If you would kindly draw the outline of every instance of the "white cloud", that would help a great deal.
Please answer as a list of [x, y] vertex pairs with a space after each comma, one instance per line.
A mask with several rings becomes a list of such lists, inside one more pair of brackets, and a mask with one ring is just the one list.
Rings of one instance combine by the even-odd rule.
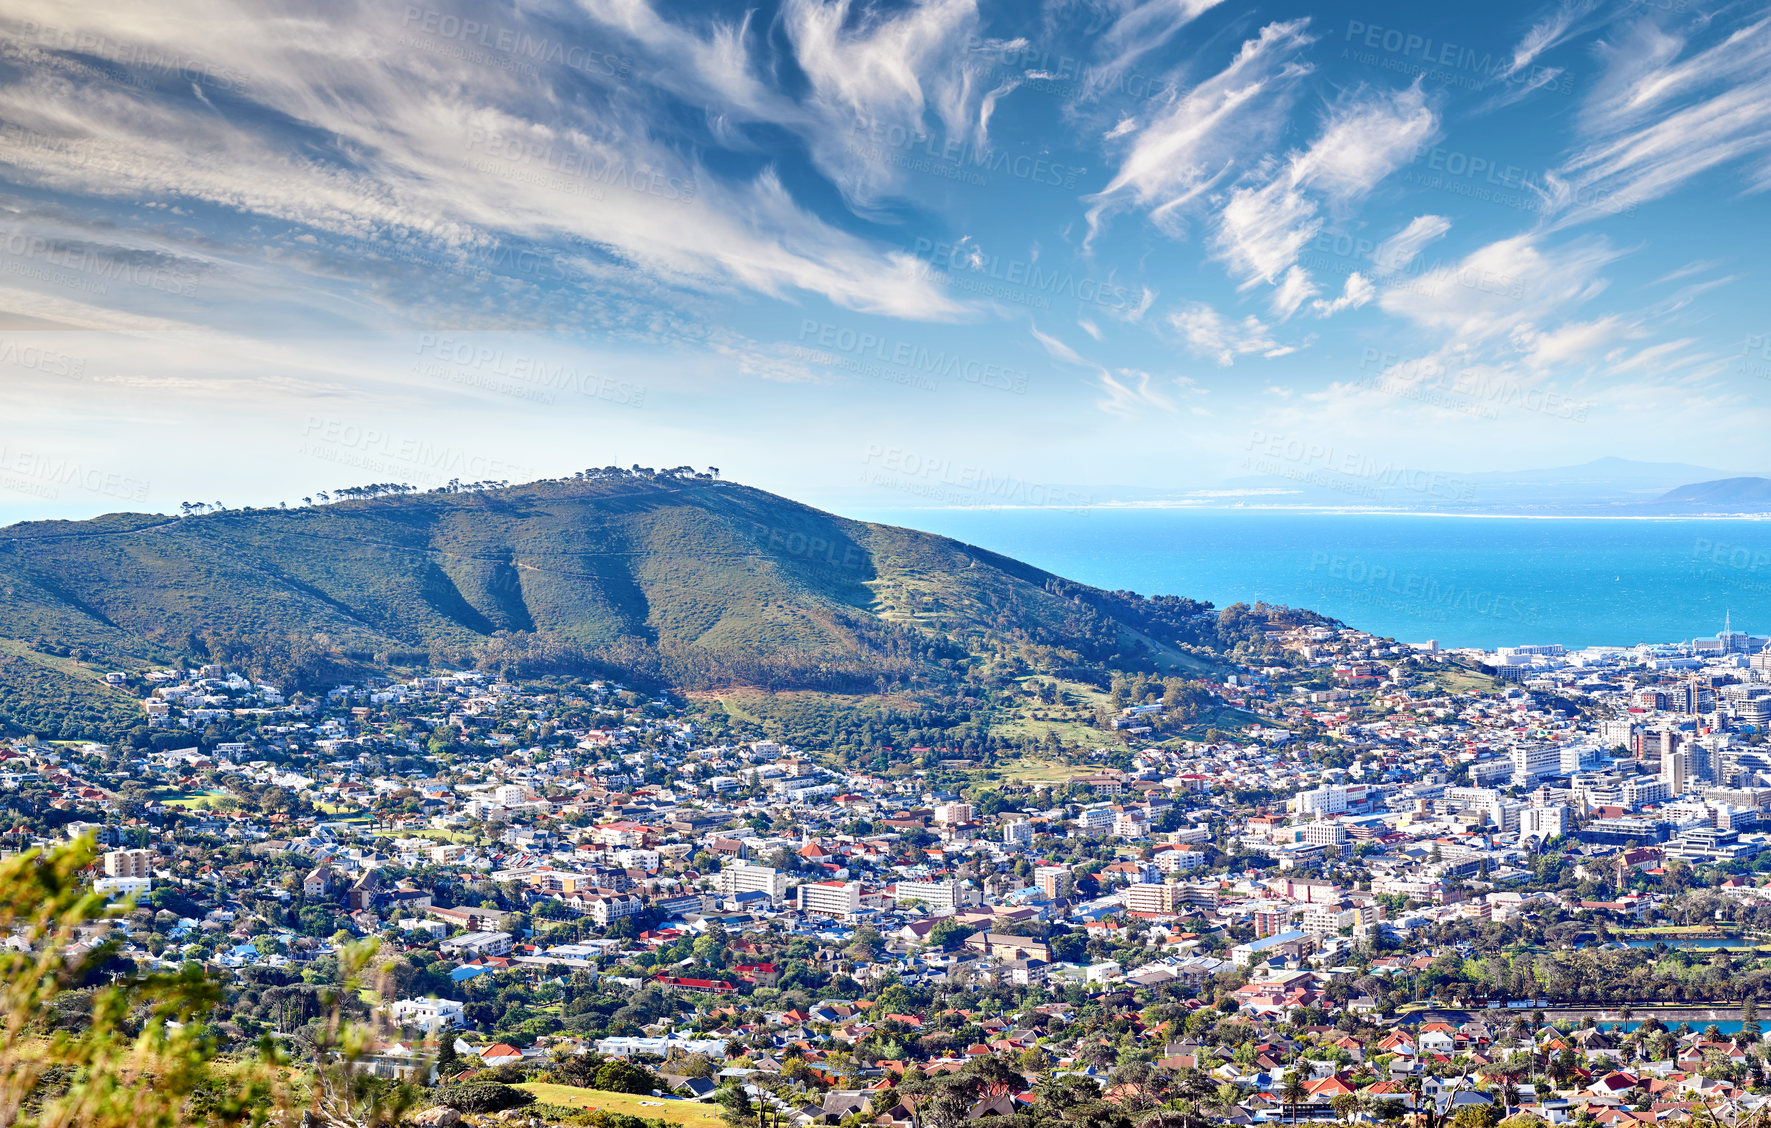
[[1302, 250], [1320, 230], [1323, 222], [1314, 204], [1292, 185], [1284, 174], [1264, 184], [1235, 189], [1219, 213], [1211, 242], [1214, 254], [1225, 262], [1227, 269], [1244, 290], [1258, 283], [1276, 284], [1296, 262]]
[[1250, 315], [1238, 322], [1226, 317], [1214, 308], [1204, 303], [1193, 303], [1167, 315], [1169, 324], [1180, 332], [1188, 347], [1197, 354], [1211, 357], [1221, 366], [1230, 367], [1239, 356], [1258, 355], [1269, 358], [1281, 357], [1296, 351], [1295, 346], [1281, 344], [1258, 318]]
[[1131, 204], [1147, 208], [1155, 220], [1179, 230], [1178, 210], [1235, 170], [1246, 153], [1264, 148], [1282, 127], [1295, 84], [1310, 68], [1296, 58], [1312, 40], [1306, 33], [1307, 19], [1265, 25], [1256, 37], [1245, 41], [1233, 61], [1223, 70], [1197, 84], [1168, 105], [1151, 107], [1145, 119], [1125, 118], [1110, 133], [1108, 138], [1133, 137], [1127, 153], [1109, 184], [1090, 199], [1089, 228], [1092, 238], [1110, 209]]
[[1446, 217], [1428, 214], [1416, 217], [1400, 232], [1379, 244], [1373, 254], [1374, 272], [1381, 278], [1407, 268], [1425, 246], [1441, 237], [1450, 229], [1451, 223]]
[[[1565, 224], [1626, 210], [1670, 193], [1703, 172], [1736, 162], [1767, 157], [1771, 144], [1771, 18], [1761, 18], [1708, 47], [1687, 54], [1687, 42], [1644, 19], [1600, 47], [1601, 78], [1580, 109], [1580, 142], [1548, 185], [1546, 205]], [[1771, 166], [1761, 163], [1751, 175], [1752, 190], [1771, 188]]]
[[[710, 292], [740, 288], [774, 296], [813, 292], [846, 307], [911, 317], [954, 317], [962, 309], [907, 255], [885, 252], [800, 208], [772, 170], [728, 180], [655, 132], [651, 107], [611, 93], [602, 77], [567, 68], [533, 75], [486, 65], [448, 39], [409, 30], [414, 47], [391, 50], [394, 15], [345, 11], [337, 21], [257, 19], [220, 0], [122, 14], [25, 3], [17, 13], [100, 39], [118, 54], [183, 58], [193, 70], [229, 76], [229, 109], [161, 94], [156, 86], [77, 81], [82, 63], [51, 50], [32, 48], [23, 76], [0, 91], [0, 116], [19, 127], [0, 137], [0, 157], [51, 192], [118, 200], [178, 198], [186, 209], [210, 205], [241, 220], [296, 226], [319, 238], [320, 262], [415, 251], [446, 256], [531, 243], [565, 282], [604, 285], [618, 274], [635, 284]], [[708, 67], [706, 79], [755, 113], [785, 112], [749, 78], [741, 25], [717, 26], [697, 47], [665, 27], [641, 4], [619, 5], [642, 43], [678, 43]], [[78, 159], [33, 161], [28, 146], [38, 138], [71, 139]], [[844, 56], [884, 87], [889, 66], [858, 47]], [[362, 285], [349, 268], [338, 268], [328, 286]], [[551, 42], [547, 25], [524, 25], [519, 12], [512, 23]], [[227, 35], [191, 35], [201, 25], [227, 25]], [[603, 82], [605, 98], [585, 94], [580, 82]], [[955, 25], [949, 18], [920, 33], [926, 38]], [[555, 83], [574, 87], [572, 99], [562, 98]]]
[[1108, 413], [1128, 416], [1142, 413], [1145, 409], [1153, 408], [1172, 413], [1176, 406], [1156, 385], [1154, 377], [1148, 372], [1131, 369], [1122, 369], [1115, 373], [1101, 367], [1098, 380], [1107, 397], [1096, 404], [1100, 410]]
[[1278, 169], [1266, 171], [1262, 180], [1234, 188], [1218, 213], [1211, 241], [1213, 251], [1244, 290], [1260, 283], [1279, 286], [1272, 299], [1273, 313], [1285, 319], [1319, 291], [1297, 262], [1302, 251], [1325, 225], [1316, 197], [1339, 209], [1361, 198], [1430, 142], [1437, 130], [1437, 116], [1416, 84], [1408, 89], [1388, 92], [1359, 89], [1331, 108], [1318, 135], [1308, 148], [1292, 154]]
[[1107, 6], [1113, 14], [1113, 21], [1096, 41], [1094, 55], [1099, 62], [1088, 75], [1092, 93], [1119, 83], [1141, 58], [1167, 44], [1177, 32], [1205, 12], [1218, 5], [1223, 0], [1109, 0]]
[[779, 19], [811, 88], [803, 104], [823, 125], [811, 139], [820, 164], [854, 200], [868, 202], [899, 179], [894, 164], [876, 159], [877, 149], [929, 133], [931, 116], [938, 125], [940, 144], [957, 143], [981, 148], [995, 102], [1014, 86], [987, 83], [985, 55], [972, 53], [968, 46], [980, 36], [977, 0], [917, 0], [892, 13], [872, 5], [857, 11], [850, 0], [784, 0]]
[[1036, 326], [1030, 326], [1030, 333], [1053, 359], [1081, 366], [1091, 366], [1090, 362], [1083, 358], [1067, 345], [1056, 338], [1041, 332]]
[[1356, 271], [1349, 274], [1340, 296], [1332, 300], [1317, 299], [1312, 304], [1312, 310], [1319, 317], [1325, 318], [1349, 309], [1357, 309], [1369, 303], [1376, 294], [1376, 287], [1360, 273]]
[[1300, 267], [1292, 265], [1274, 292], [1271, 302], [1272, 311], [1283, 320], [1289, 318], [1303, 302], [1315, 296], [1319, 291], [1310, 280], [1308, 273]]
[[1545, 52], [1566, 41], [1579, 31], [1582, 21], [1598, 8], [1597, 0], [1563, 0], [1557, 7], [1531, 27], [1515, 47], [1512, 61], [1501, 74], [1501, 78], [1510, 78], [1522, 72]]
[[1304, 153], [1292, 160], [1291, 175], [1293, 183], [1310, 186], [1336, 202], [1361, 198], [1390, 174], [1411, 160], [1430, 143], [1438, 130], [1438, 115], [1428, 103], [1418, 80], [1406, 89], [1390, 91], [1361, 91], [1345, 99], [1331, 110], [1318, 137]]
[[1541, 236], [1525, 234], [1500, 240], [1481, 247], [1463, 259], [1387, 285], [1377, 300], [1381, 309], [1457, 340], [1474, 342], [1502, 337], [1520, 328], [1540, 325], [1597, 296], [1607, 286], [1600, 270], [1621, 256], [1603, 239], [1586, 239], [1552, 247], [1540, 245]]

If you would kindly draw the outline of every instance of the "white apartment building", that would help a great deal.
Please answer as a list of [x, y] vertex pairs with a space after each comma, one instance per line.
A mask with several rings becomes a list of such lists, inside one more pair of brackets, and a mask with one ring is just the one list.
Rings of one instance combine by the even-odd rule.
[[1566, 834], [1571, 828], [1569, 807], [1561, 805], [1538, 807], [1526, 807], [1520, 813], [1520, 841], [1541, 840]]
[[722, 897], [728, 899], [747, 892], [765, 892], [774, 904], [779, 904], [786, 894], [787, 889], [786, 876], [772, 867], [757, 866], [739, 862], [725, 867], [719, 874], [719, 890]]
[[1153, 860], [1160, 871], [1164, 873], [1185, 872], [1205, 865], [1206, 859], [1203, 851], [1183, 848], [1156, 851]]
[[896, 901], [900, 906], [911, 901], [921, 901], [927, 909], [937, 912], [951, 910], [977, 903], [978, 899], [976, 892], [954, 879], [936, 881], [914, 881], [900, 880], [896, 885]]
[[1290, 805], [1299, 816], [1305, 818], [1315, 818], [1325, 815], [1345, 813], [1347, 809], [1347, 792], [1344, 786], [1326, 785], [1314, 789], [1300, 792], [1291, 800]]
[[1076, 820], [1080, 832], [1088, 834], [1103, 834], [1112, 827], [1116, 819], [1116, 812], [1108, 805], [1083, 809]]
[[639, 897], [631, 894], [613, 894], [593, 897], [585, 899], [585, 906], [591, 919], [599, 925], [605, 925], [622, 918], [637, 915], [644, 911], [644, 905]]
[[1004, 844], [1010, 846], [1027, 846], [1031, 844], [1034, 836], [1031, 822], [1026, 819], [1011, 819], [1004, 824], [1002, 831], [1002, 839]]
[[1541, 777], [1559, 774], [1561, 770], [1561, 751], [1558, 745], [1548, 743], [1536, 745], [1518, 745], [1509, 750], [1509, 760], [1512, 766], [1514, 783], [1528, 785]]
[[861, 883], [855, 882], [831, 881], [805, 883], [797, 887], [800, 911], [808, 915], [849, 919], [858, 914], [861, 907]]

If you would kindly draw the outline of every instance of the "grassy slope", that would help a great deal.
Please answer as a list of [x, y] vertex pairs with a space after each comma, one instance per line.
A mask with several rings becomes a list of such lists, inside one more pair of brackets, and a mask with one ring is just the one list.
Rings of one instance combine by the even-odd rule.
[[[591, 648], [643, 646], [727, 661], [768, 663], [770, 686], [793, 686], [802, 671], [835, 665], [871, 673], [889, 645], [884, 623], [914, 624], [930, 634], [967, 643], [986, 634], [1065, 646], [1085, 629], [1103, 630], [1099, 614], [1056, 590], [1056, 576], [948, 538], [846, 519], [733, 483], [630, 480], [537, 483], [486, 493], [413, 495], [289, 510], [231, 512], [179, 520], [155, 515], [115, 514], [84, 522], [34, 522], [0, 530], [0, 640], [48, 639], [87, 651], [104, 666], [137, 666], [186, 649], [186, 635], [208, 631], [323, 636], [335, 646], [373, 652], [471, 649], [497, 630], [550, 632]], [[73, 700], [96, 717], [128, 706], [126, 700], [90, 679], [96, 669], [22, 653], [16, 640], [0, 662], [31, 663], [25, 697]], [[1107, 637], [1140, 638], [1130, 625], [1107, 623]], [[1162, 647], [1180, 665], [1197, 661]]]
[[515, 1087], [535, 1093], [538, 1100], [545, 1103], [575, 1108], [605, 1109], [630, 1115], [651, 1118], [661, 1118], [673, 1124], [687, 1125], [691, 1128], [723, 1128], [723, 1120], [715, 1106], [690, 1101], [667, 1100], [546, 1083], [521, 1083]]

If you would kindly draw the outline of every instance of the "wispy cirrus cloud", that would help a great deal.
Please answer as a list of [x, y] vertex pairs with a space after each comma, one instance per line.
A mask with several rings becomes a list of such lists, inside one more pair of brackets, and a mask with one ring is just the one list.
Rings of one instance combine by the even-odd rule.
[[[1634, 207], [1671, 193], [1709, 170], [1737, 163], [1756, 162], [1747, 174], [1746, 187], [1754, 192], [1771, 188], [1771, 84], [1764, 77], [1771, 66], [1771, 17], [1760, 17], [1734, 29], [1712, 45], [1692, 50], [1689, 40], [1646, 19], [1631, 24], [1599, 46], [1600, 79], [1579, 110], [1577, 145], [1550, 180], [1545, 209], [1563, 226]], [[1583, 205], [1602, 189], [1603, 210]]]
[[1311, 69], [1299, 56], [1311, 41], [1307, 19], [1271, 23], [1245, 42], [1226, 68], [1196, 84], [1169, 105], [1150, 107], [1141, 114], [1124, 117], [1108, 134], [1109, 140], [1125, 140], [1126, 152], [1109, 184], [1089, 198], [1088, 225], [1092, 237], [1112, 211], [1134, 206], [1146, 209], [1155, 222], [1177, 232], [1184, 229], [1180, 211], [1215, 184], [1238, 173], [1248, 159], [1281, 131], [1298, 83]]

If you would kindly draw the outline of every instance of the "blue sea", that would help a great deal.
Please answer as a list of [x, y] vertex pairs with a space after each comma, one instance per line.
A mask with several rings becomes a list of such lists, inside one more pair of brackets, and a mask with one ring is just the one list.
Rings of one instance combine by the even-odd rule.
[[1452, 517], [1260, 510], [1094, 509], [1021, 509], [852, 510], [849, 515], [948, 535], [1095, 586], [1206, 599], [1218, 605], [1257, 600], [1310, 608], [1353, 626], [1407, 642], [1435, 640], [1445, 647], [1559, 643], [1572, 647], [1680, 641], [1716, 635], [1728, 614], [1734, 629], [1771, 635], [1771, 521]]

